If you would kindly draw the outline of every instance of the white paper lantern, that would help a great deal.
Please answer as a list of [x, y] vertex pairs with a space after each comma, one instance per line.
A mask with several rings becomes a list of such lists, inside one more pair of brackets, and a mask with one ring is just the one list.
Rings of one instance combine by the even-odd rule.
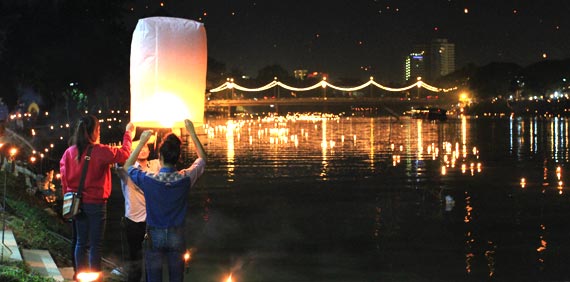
[[202, 23], [186, 19], [167, 17], [150, 17], [139, 20], [133, 33], [131, 48], [130, 73], [131, 93], [131, 106], [130, 110], [131, 120], [136, 126], [151, 128], [184, 128], [183, 120], [188, 118], [193, 121], [195, 125], [203, 124], [204, 113], [207, 61], [207, 44], [205, 28]]

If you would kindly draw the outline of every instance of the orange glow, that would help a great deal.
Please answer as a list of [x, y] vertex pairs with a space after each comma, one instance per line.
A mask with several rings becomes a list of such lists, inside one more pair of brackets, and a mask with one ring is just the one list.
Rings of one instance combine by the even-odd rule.
[[537, 248], [537, 252], [541, 252], [545, 250], [546, 250], [547, 244], [548, 243], [544, 240], [541, 240], [541, 246]]
[[232, 275], [231, 273], [226, 280], [225, 282], [233, 282]]
[[95, 281], [99, 279], [101, 275], [101, 273], [99, 272], [81, 272], [77, 274], [77, 278], [79, 282], [86, 282]]
[[191, 254], [189, 250], [187, 250], [184, 255], [183, 258], [186, 263], [189, 261], [190, 261], [191, 257]]

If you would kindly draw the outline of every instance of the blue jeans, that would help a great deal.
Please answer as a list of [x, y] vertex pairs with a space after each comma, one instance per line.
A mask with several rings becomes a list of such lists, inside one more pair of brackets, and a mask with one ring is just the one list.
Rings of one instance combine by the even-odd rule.
[[107, 210], [106, 204], [88, 204], [82, 203], [80, 207], [82, 211], [75, 217], [75, 221], [77, 233], [77, 241], [75, 247], [75, 262], [78, 273], [87, 271], [94, 272], [101, 272], [101, 258], [103, 237], [105, 230]]
[[168, 263], [169, 282], [178, 282], [183, 281], [184, 264], [183, 257], [185, 250], [185, 246], [184, 229], [180, 227], [176, 228], [162, 229], [154, 229], [149, 226], [150, 244], [146, 241], [145, 248], [145, 252], [144, 256], [147, 275], [147, 282], [162, 282], [162, 265], [165, 258]]

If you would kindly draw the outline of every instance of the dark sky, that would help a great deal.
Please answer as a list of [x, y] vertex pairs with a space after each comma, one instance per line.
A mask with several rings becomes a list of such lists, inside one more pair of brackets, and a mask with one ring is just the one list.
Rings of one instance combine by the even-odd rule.
[[260, 68], [272, 64], [279, 64], [289, 71], [300, 68], [328, 73], [332, 77], [367, 78], [372, 75], [378, 80], [400, 80], [403, 75], [403, 57], [412, 50], [414, 44], [426, 43], [435, 38], [446, 38], [456, 46], [456, 69], [471, 63], [481, 66], [493, 62], [512, 62], [524, 66], [545, 59], [565, 59], [570, 57], [570, 1], [560, 0], [492, 0], [334, 0], [326, 1], [314, 0], [290, 1], [194, 0], [148, 1], [132, 1], [130, 5], [134, 17], [145, 15], [160, 8], [160, 3], [171, 16], [196, 20], [205, 23], [208, 40], [208, 51], [210, 56], [226, 64], [228, 69], [237, 68], [254, 77]]

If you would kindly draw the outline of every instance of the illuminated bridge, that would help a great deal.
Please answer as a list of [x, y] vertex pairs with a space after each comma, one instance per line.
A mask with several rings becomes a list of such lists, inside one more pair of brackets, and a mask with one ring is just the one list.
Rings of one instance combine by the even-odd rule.
[[[353, 107], [363, 107], [404, 108], [428, 106], [438, 106], [449, 105], [453, 99], [447, 96], [457, 88], [446, 89], [438, 88], [430, 85], [419, 80], [415, 83], [405, 87], [397, 88], [388, 87], [377, 83], [371, 78], [368, 82], [356, 87], [339, 87], [329, 83], [324, 79], [320, 82], [308, 87], [303, 88], [293, 87], [282, 83], [276, 80], [264, 86], [257, 88], [246, 88], [234, 83], [230, 80], [218, 87], [210, 90], [210, 94], [219, 93], [218, 98], [212, 98], [213, 94], [206, 102], [206, 109], [209, 111], [217, 111], [215, 109], [226, 108], [239, 107], [253, 107], [262, 106], [269, 107], [292, 106], [305, 106], [313, 108], [322, 106], [325, 107], [346, 106]], [[353, 93], [374, 86], [385, 91], [383, 93], [374, 95], [371, 90], [369, 95], [351, 95], [340, 97], [327, 97], [327, 88], [333, 89], [337, 92]], [[269, 90], [271, 89], [278, 94], [261, 98], [245, 98], [239, 95], [235, 95], [235, 91], [246, 92], [260, 92]], [[416, 88], [419, 94], [420, 88], [426, 89], [434, 93], [422, 98], [415, 95], [408, 95], [408, 97], [402, 97], [402, 92], [415, 93]], [[278, 86], [291, 92], [284, 97], [280, 97]], [[316, 97], [315, 93], [320, 88], [322, 92]], [[385, 95], [386, 91], [395, 93], [395, 95]], [[311, 98], [307, 93], [312, 90]]]
[[360, 98], [344, 98], [340, 97], [328, 98], [310, 97], [312, 98], [291, 98], [269, 99], [218, 99], [206, 101], [206, 108], [219, 107], [230, 107], [243, 106], [247, 107], [256, 106], [297, 106], [301, 105], [312, 106], [324, 105], [335, 106], [344, 106], [348, 105], [355, 106], [368, 106], [383, 105], [387, 106], [392, 105], [404, 105], [417, 106], [442, 105], [449, 104], [449, 100], [439, 99], [412, 99], [390, 98], [385, 97], [381, 98], [359, 97]]

